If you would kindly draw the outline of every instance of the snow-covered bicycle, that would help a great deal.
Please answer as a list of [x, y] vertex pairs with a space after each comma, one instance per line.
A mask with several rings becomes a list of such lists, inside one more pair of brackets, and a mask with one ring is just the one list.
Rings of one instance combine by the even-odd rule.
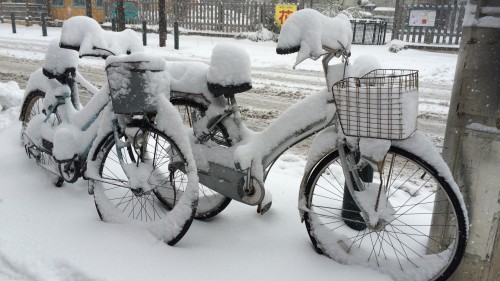
[[[168, 75], [165, 71], [165, 61], [161, 58], [143, 53], [142, 46], [133, 31], [129, 30], [118, 33], [103, 31], [96, 21], [86, 17], [74, 17], [64, 22], [60, 40], [51, 43], [47, 52], [44, 67], [33, 73], [29, 80], [20, 118], [22, 125], [21, 139], [28, 155], [53, 176], [55, 185], [61, 186], [64, 181], [72, 183], [81, 177], [89, 180], [89, 193], [93, 194], [98, 213], [102, 220], [120, 223], [135, 223], [144, 227], [157, 237], [170, 245], [179, 241], [191, 225], [196, 209], [198, 197], [198, 180], [195, 163], [187, 135], [177, 132], [184, 125], [177, 111], [168, 100], [169, 90]], [[77, 72], [79, 56], [94, 56], [106, 58], [107, 84], [99, 90], [87, 83]], [[82, 83], [95, 94], [83, 108], [78, 99], [77, 83]], [[179, 188], [183, 189], [182, 194], [175, 192]]]
[[[192, 127], [191, 143], [197, 164], [202, 194], [197, 212], [199, 219], [217, 215], [233, 200], [249, 205], [258, 206], [258, 212], [265, 213], [271, 206], [270, 192], [264, 188], [264, 181], [273, 164], [284, 151], [308, 137], [316, 134], [308, 155], [306, 167], [300, 189], [298, 207], [310, 238], [317, 251], [341, 263], [361, 265], [377, 269], [388, 274], [396, 280], [446, 280], [456, 269], [464, 253], [468, 229], [467, 212], [460, 192], [439, 152], [425, 136], [416, 130], [418, 82], [418, 72], [413, 70], [379, 69], [368, 59], [359, 58], [348, 64], [352, 32], [348, 19], [342, 15], [330, 19], [314, 11], [306, 9], [293, 14], [282, 28], [277, 47], [278, 54], [297, 53], [296, 65], [308, 58], [317, 59], [321, 57], [328, 87], [291, 106], [267, 128], [260, 132], [252, 132], [243, 124], [235, 95], [251, 88], [250, 61], [245, 52], [230, 46], [215, 46], [209, 66], [199, 63], [167, 63], [167, 70], [171, 75], [171, 101], [180, 111], [185, 123]], [[343, 63], [328, 65], [334, 57], [342, 57]]]

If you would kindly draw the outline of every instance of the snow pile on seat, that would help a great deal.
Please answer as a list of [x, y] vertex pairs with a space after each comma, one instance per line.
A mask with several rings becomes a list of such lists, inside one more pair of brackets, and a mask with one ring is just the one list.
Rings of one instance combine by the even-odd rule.
[[79, 51], [80, 56], [88, 55], [95, 56], [104, 56], [125, 54], [143, 51], [143, 47], [140, 39], [134, 31], [127, 29], [120, 32], [104, 31], [95, 20], [84, 16], [77, 16], [69, 19], [64, 22], [61, 34], [60, 41], [62, 46]]
[[251, 86], [251, 68], [250, 57], [246, 51], [236, 45], [230, 44], [217, 44], [212, 52], [211, 60], [207, 75], [207, 80], [209, 84], [219, 85], [223, 87], [228, 86], [238, 86], [247, 85]]
[[346, 15], [340, 14], [333, 18], [327, 17], [315, 10], [309, 9], [304, 9], [292, 14], [287, 20], [283, 26], [280, 33], [276, 50], [278, 54], [286, 54], [298, 52], [295, 65], [308, 58], [316, 59], [325, 53], [324, 49], [350, 51], [351, 44], [353, 36], [350, 20]]
[[62, 48], [60, 48], [58, 39], [54, 39], [49, 44], [47, 52], [45, 56], [44, 69], [50, 72], [54, 75], [60, 75], [64, 73], [68, 69], [72, 68], [76, 70], [78, 66], [79, 57], [77, 52], [73, 50]]

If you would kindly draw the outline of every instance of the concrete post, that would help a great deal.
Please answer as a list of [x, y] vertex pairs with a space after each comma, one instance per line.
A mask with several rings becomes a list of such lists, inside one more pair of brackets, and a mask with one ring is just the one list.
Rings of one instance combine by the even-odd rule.
[[[468, 280], [481, 281], [500, 280], [500, 230], [499, 226], [500, 214], [500, 71], [500, 27], [493, 25], [489, 27], [487, 21], [478, 20], [485, 15], [478, 14], [472, 9], [467, 9], [465, 15], [462, 39], [457, 63], [443, 150], [443, 156], [452, 170], [455, 179], [464, 195], [469, 214], [470, 223], [469, 238], [464, 258], [458, 269], [449, 280]], [[500, 15], [487, 15], [495, 17]], [[480, 0], [477, 5], [481, 6]]]

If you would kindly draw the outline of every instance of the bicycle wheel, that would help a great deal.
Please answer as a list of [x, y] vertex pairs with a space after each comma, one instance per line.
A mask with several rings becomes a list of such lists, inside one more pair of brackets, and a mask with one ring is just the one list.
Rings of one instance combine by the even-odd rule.
[[[131, 137], [122, 136], [120, 140], [130, 146], [121, 147], [118, 152], [114, 136], [110, 135], [102, 144], [97, 153], [95, 164], [98, 168], [99, 178], [94, 180], [95, 187], [100, 187], [94, 191], [94, 198], [99, 216], [103, 220], [110, 216], [124, 216], [130, 221], [139, 221], [145, 223], [152, 223], [164, 221], [172, 222], [172, 228], [180, 228], [166, 243], [173, 245], [180, 240], [187, 231], [193, 219], [197, 204], [196, 197], [182, 206], [189, 206], [190, 210], [189, 216], [177, 217], [172, 218], [172, 214], [180, 204], [167, 208], [162, 201], [170, 201], [180, 202], [182, 194], [176, 193], [178, 189], [185, 190], [188, 183], [188, 177], [185, 172], [186, 161], [181, 151], [174, 141], [167, 134], [152, 127], [139, 127], [126, 129], [135, 131]], [[118, 153], [122, 155], [124, 165], [120, 164]], [[95, 193], [99, 193], [97, 197]]]
[[[20, 120], [22, 121], [21, 138], [23, 145], [31, 146], [32, 144], [31, 140], [26, 136], [25, 132], [28, 124], [33, 117], [40, 114], [45, 114], [43, 100], [45, 97], [45, 93], [41, 91], [37, 90], [29, 93], [24, 100], [21, 112]], [[64, 182], [63, 178], [57, 175], [59, 170], [59, 166], [54, 159], [52, 155], [43, 150], [36, 150], [36, 155], [33, 155], [37, 163], [49, 171], [53, 179], [53, 183], [58, 187], [62, 186]], [[53, 128], [61, 122], [57, 114], [52, 114], [48, 121]]]
[[[379, 207], [386, 213], [386, 220], [372, 228], [359, 214], [359, 210], [355, 204], [345, 204], [351, 195], [346, 187], [338, 150], [333, 151], [320, 161], [311, 173], [303, 195], [305, 199], [304, 216], [306, 227], [311, 240], [317, 251], [345, 264], [358, 264], [376, 269], [389, 275], [396, 280], [446, 280], [455, 270], [463, 257], [466, 241], [466, 220], [459, 200], [446, 180], [440, 176], [436, 169], [414, 154], [396, 147], [391, 147], [385, 159], [382, 181], [382, 194]], [[366, 184], [368, 189], [374, 185], [378, 191], [381, 180], [380, 175], [375, 172], [372, 184]], [[439, 207], [448, 202], [449, 209]], [[378, 197], [374, 192], [373, 201]], [[352, 153], [346, 147], [346, 153]]]
[[[204, 220], [211, 218], [219, 214], [228, 206], [232, 199], [212, 190], [204, 185], [200, 183], [199, 190], [199, 198], [197, 210], [195, 215], [195, 219]], [[191, 127], [193, 126], [194, 122], [205, 115], [206, 107], [199, 103], [185, 99], [172, 99], [171, 102], [178, 110], [185, 125]], [[219, 145], [226, 146], [230, 146], [230, 140], [226, 128], [221, 124], [219, 124], [216, 133], [211, 140]], [[163, 196], [162, 191], [158, 191], [158, 199], [170, 210], [175, 204], [175, 202], [171, 200], [171, 196]], [[183, 185], [177, 185], [176, 194], [183, 194]]]

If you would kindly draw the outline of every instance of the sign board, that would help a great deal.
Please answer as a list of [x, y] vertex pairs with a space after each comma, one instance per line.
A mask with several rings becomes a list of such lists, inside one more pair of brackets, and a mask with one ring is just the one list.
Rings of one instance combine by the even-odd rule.
[[[126, 21], [132, 20], [136, 20], [138, 17], [138, 1], [126, 0], [123, 1], [124, 4], [125, 18]], [[110, 2], [110, 6], [109, 7], [111, 15], [113, 18], [117, 18], [117, 7], [118, 1], [114, 0]]]
[[296, 5], [284, 4], [276, 4], [275, 15], [275, 20], [277, 24], [277, 25], [281, 27], [289, 16], [293, 13], [297, 11], [297, 7]]
[[434, 27], [436, 22], [436, 18], [437, 10], [435, 9], [420, 9], [416, 8], [418, 9], [411, 9], [410, 12], [409, 21], [408, 25], [414, 27]]

